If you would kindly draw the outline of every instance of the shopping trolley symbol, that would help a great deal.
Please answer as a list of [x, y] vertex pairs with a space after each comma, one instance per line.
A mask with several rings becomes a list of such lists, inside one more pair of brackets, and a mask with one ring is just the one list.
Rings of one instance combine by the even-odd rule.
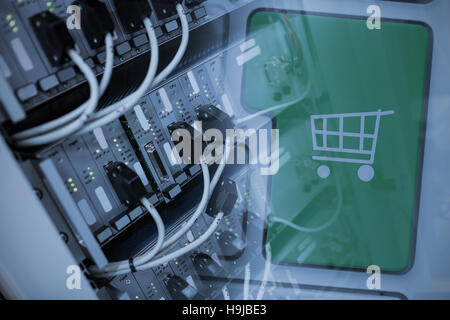
[[[353, 155], [353, 157], [312, 156], [312, 160], [360, 164], [362, 165], [358, 170], [358, 176], [360, 180], [367, 182], [373, 179], [374, 175], [374, 170], [372, 166], [374, 162], [376, 148], [381, 117], [394, 114], [394, 110], [388, 111], [383, 111], [379, 110], [376, 112], [350, 113], [341, 114], [311, 115], [311, 123], [313, 143], [313, 151], [329, 152]], [[352, 118], [360, 118], [360, 132], [344, 132], [344, 121]], [[348, 147], [344, 147], [344, 140], [346, 137], [359, 138], [359, 147], [355, 148]], [[327, 165], [323, 165], [318, 168], [317, 173], [320, 177], [324, 179], [328, 178], [331, 172]], [[375, 125], [374, 132], [370, 134], [366, 133], [366, 120], [370, 117], [375, 117]], [[327, 120], [339, 121], [339, 127], [338, 131], [327, 130]], [[339, 141], [338, 143], [339, 147], [328, 146], [328, 136], [333, 136], [338, 137]], [[366, 149], [364, 143], [368, 139], [372, 142], [371, 147]], [[316, 128], [316, 122], [322, 123], [322, 128]], [[361, 159], [362, 156], [371, 157], [368, 159]], [[357, 156], [361, 157], [358, 160]]]

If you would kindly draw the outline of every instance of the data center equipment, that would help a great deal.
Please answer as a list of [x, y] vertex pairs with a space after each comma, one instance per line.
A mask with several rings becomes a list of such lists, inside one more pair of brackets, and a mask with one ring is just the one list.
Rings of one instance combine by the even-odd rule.
[[449, 105], [450, 1], [439, 0], [5, 0], [0, 2], [0, 296], [9, 299], [203, 300], [314, 299], [450, 299], [450, 192]]

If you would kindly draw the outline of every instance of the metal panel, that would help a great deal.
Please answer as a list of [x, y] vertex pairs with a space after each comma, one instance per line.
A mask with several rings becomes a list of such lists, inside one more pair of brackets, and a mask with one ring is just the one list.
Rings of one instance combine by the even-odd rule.
[[37, 198], [4, 140], [0, 137], [0, 152], [2, 156], [0, 162], [0, 170], [2, 178], [0, 182], [0, 192], [2, 196], [0, 202], [2, 210], [0, 217], [0, 251], [2, 255], [0, 265], [0, 289], [7, 299], [97, 299], [96, 295], [86, 278], [82, 274], [80, 290], [67, 290], [66, 283], [68, 275], [66, 271], [68, 266], [78, 264], [73, 257], [64, 243], [49, 216]]

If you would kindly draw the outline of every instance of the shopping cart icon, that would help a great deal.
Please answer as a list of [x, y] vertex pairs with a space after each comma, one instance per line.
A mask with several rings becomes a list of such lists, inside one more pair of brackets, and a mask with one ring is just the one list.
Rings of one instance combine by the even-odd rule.
[[[389, 111], [379, 110], [375, 112], [351, 113], [337, 114], [315, 115], [311, 115], [311, 122], [313, 145], [313, 150], [316, 151], [346, 154], [349, 157], [319, 156], [313, 156], [312, 160], [360, 164], [362, 165], [358, 170], [358, 178], [366, 183], [374, 178], [374, 170], [372, 166], [374, 162], [381, 117], [395, 114], [393, 110]], [[344, 120], [348, 120], [351, 118], [360, 118], [360, 132], [344, 132]], [[328, 178], [331, 172], [327, 165], [323, 165], [318, 168], [317, 173], [320, 177], [324, 179]], [[370, 118], [375, 118], [375, 123], [373, 133], [366, 133], [366, 120]], [[349, 138], [352, 139], [359, 139], [359, 144], [356, 148], [352, 147], [344, 147], [344, 140]], [[327, 123], [331, 120], [335, 122], [338, 121], [338, 131], [327, 130]], [[329, 146], [328, 137], [337, 137], [338, 141], [335, 146]], [[371, 142], [370, 147], [367, 147], [367, 141]], [[368, 158], [370, 155], [370, 159], [362, 159], [363, 157]], [[321, 129], [317, 124], [321, 123]]]

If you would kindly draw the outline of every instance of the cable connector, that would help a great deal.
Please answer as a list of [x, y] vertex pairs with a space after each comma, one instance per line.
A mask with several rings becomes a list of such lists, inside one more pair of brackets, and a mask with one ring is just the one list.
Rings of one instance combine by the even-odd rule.
[[184, 1], [180, 0], [152, 0], [152, 3], [156, 14], [159, 19], [163, 19], [176, 15], [176, 6], [181, 4]]
[[115, 26], [111, 15], [105, 3], [95, 0], [77, 0], [72, 4], [81, 7], [81, 24], [84, 35], [88, 42], [91, 49], [96, 49], [105, 45], [104, 39], [107, 33], [113, 34]]
[[68, 54], [68, 50], [75, 48], [75, 43], [67, 28], [65, 20], [50, 12], [44, 11], [28, 18], [32, 27], [50, 63], [54, 68], [62, 65], [71, 60]]
[[121, 162], [110, 162], [105, 168], [108, 177], [120, 201], [126, 206], [131, 206], [140, 204], [140, 199], [146, 196], [147, 192], [139, 176], [132, 170], [128, 166]]
[[139, 31], [141, 29], [145, 27], [142, 22], [146, 17], [150, 17], [152, 13], [152, 10], [147, 0], [114, 0], [113, 2], [116, 9], [116, 12], [123, 27], [126, 34], [128, 34]]
[[238, 193], [236, 183], [232, 180], [228, 178], [220, 180], [211, 197], [206, 210], [207, 214], [213, 217], [219, 212], [223, 212], [225, 216], [231, 213], [238, 198]]
[[173, 299], [178, 300], [199, 300], [204, 298], [198, 291], [195, 287], [190, 285], [187, 281], [180, 277], [175, 275], [171, 275], [164, 281], [169, 292]]

